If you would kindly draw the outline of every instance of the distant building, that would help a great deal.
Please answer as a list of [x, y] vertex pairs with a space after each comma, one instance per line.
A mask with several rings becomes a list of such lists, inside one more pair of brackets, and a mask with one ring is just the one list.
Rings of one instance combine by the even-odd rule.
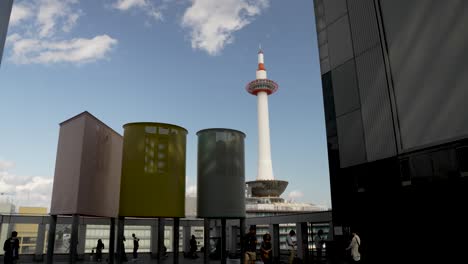
[[[18, 236], [20, 244], [20, 248], [19, 253], [22, 254], [34, 254], [35, 252], [36, 242], [38, 234], [38, 224], [16, 224], [15, 229], [18, 232]], [[21, 215], [43, 215], [47, 214], [48, 208], [44, 207], [23, 207], [19, 206], [18, 213]]]

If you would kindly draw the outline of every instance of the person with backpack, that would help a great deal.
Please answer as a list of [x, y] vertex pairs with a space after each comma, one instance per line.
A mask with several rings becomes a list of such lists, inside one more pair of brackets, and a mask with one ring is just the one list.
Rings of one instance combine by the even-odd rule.
[[19, 240], [17, 237], [18, 233], [14, 230], [11, 234], [11, 237], [7, 238], [4, 243], [3, 249], [5, 253], [4, 254], [4, 263], [7, 264], [12, 264], [16, 263], [19, 258]]
[[361, 258], [361, 256], [359, 250], [359, 249], [361, 242], [360, 238], [356, 232], [352, 232], [352, 236], [353, 236], [348, 247], [347, 246], [346, 250], [351, 250], [351, 256], [354, 262], [359, 262]]

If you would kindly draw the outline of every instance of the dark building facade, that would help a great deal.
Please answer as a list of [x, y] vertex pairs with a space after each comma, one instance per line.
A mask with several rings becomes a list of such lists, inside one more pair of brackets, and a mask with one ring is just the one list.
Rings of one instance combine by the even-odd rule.
[[[468, 28], [468, 1], [460, 0], [314, 0], [327, 134], [330, 177], [334, 225], [356, 230], [361, 234], [363, 257], [371, 263], [380, 263], [383, 257], [418, 261], [451, 258], [467, 259], [466, 250], [468, 246], [467, 234], [468, 182]], [[346, 242], [344, 237], [336, 236], [338, 241]]]
[[1, 1], [0, 2], [0, 66], [2, 60], [3, 50], [7, 34], [9, 21], [13, 3], [13, 0], [3, 0]]

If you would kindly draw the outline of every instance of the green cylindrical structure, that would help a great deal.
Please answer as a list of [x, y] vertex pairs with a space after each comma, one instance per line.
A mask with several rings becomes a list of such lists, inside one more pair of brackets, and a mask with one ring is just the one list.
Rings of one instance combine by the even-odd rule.
[[212, 128], [198, 131], [198, 151], [197, 202], [197, 211], [198, 217], [205, 218], [241, 218], [245, 217], [245, 170], [244, 145], [245, 133], [236, 130], [221, 128]]
[[179, 126], [162, 123], [129, 123], [124, 125], [123, 151], [119, 215], [126, 217], [185, 217], [185, 179], [186, 157], [186, 140], [187, 130]]

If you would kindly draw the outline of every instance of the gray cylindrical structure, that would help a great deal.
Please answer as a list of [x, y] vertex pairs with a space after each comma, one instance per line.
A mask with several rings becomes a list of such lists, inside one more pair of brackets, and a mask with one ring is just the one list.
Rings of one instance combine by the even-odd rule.
[[220, 128], [212, 128], [198, 131], [198, 151], [197, 202], [197, 211], [198, 217], [205, 218], [241, 218], [245, 217], [245, 172], [244, 145], [245, 133], [236, 130]]

